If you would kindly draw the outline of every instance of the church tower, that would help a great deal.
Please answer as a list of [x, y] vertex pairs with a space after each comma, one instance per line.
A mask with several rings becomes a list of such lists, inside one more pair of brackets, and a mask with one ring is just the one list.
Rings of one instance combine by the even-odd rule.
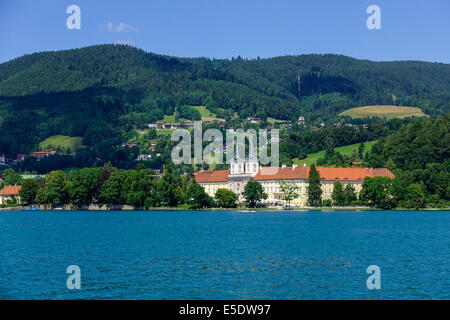
[[256, 175], [259, 169], [259, 164], [258, 159], [254, 157], [250, 159], [245, 162], [245, 172], [246, 174], [250, 174], [253, 178]]

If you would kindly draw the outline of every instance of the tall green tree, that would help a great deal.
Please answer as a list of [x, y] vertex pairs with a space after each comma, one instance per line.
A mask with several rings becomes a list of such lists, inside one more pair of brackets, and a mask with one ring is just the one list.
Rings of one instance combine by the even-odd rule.
[[246, 200], [249, 207], [256, 207], [262, 200], [267, 199], [267, 195], [264, 191], [263, 187], [262, 186], [259, 182], [255, 181], [250, 181], [245, 185], [244, 189], [243, 193], [242, 193]]
[[175, 169], [173, 164], [167, 164], [163, 177], [156, 182], [154, 195], [156, 198], [156, 203], [159, 205], [166, 205], [172, 207], [174, 207], [181, 203], [185, 203], [185, 194], [183, 191], [183, 181], [180, 175], [176, 174]]
[[145, 201], [148, 197], [152, 186], [150, 177], [148, 173], [144, 168], [140, 170], [130, 170], [126, 173], [126, 177], [124, 183], [123, 193], [122, 197], [125, 199], [127, 204], [132, 205], [139, 207], [143, 207]]
[[395, 191], [396, 187], [394, 183], [394, 179], [387, 177], [365, 177], [360, 195], [361, 200], [369, 201], [372, 205], [378, 208], [385, 209], [390, 209], [395, 208], [398, 202], [398, 199]]
[[44, 187], [40, 188], [36, 196], [36, 200], [38, 203], [50, 205], [60, 205], [67, 204], [69, 200], [69, 183], [63, 171], [53, 171], [46, 175]]
[[308, 180], [308, 204], [312, 206], [320, 206], [322, 201], [321, 198], [322, 194], [321, 183], [321, 179], [319, 173], [316, 168], [316, 167], [313, 163], [310, 168], [310, 170]]
[[125, 200], [123, 196], [123, 186], [126, 178], [124, 172], [121, 170], [117, 170], [112, 172], [101, 188], [100, 199], [103, 203], [120, 205], [125, 203]]
[[2, 182], [2, 186], [15, 185], [19, 185], [21, 182], [22, 181], [21, 176], [19, 173], [15, 172], [15, 170], [11, 168], [6, 168], [2, 173], [3, 180]]
[[227, 189], [223, 188], [219, 188], [216, 192], [215, 197], [216, 203], [218, 207], [225, 208], [235, 208], [237, 205], [237, 197], [235, 193]]
[[414, 208], [417, 209], [425, 207], [426, 198], [423, 190], [423, 186], [422, 186], [418, 184], [412, 184], [408, 186], [406, 191], [407, 193], [406, 198], [407, 196], [407, 203], [410, 208]]
[[23, 205], [29, 205], [35, 203], [36, 196], [38, 192], [39, 188], [39, 184], [37, 180], [35, 179], [26, 179], [21, 183], [22, 187], [19, 192], [21, 201]]
[[290, 204], [292, 200], [298, 198], [299, 194], [298, 192], [299, 190], [298, 186], [291, 182], [282, 180], [281, 182], [280, 180], [280, 190], [282, 194], [282, 199], [288, 203], [289, 204]]
[[345, 202], [345, 196], [343, 186], [341, 182], [339, 181], [337, 181], [333, 183], [332, 199], [333, 201], [336, 205], [343, 205]]
[[188, 197], [191, 208], [195, 208], [197, 209], [202, 208], [206, 208], [211, 207], [213, 203], [213, 199], [206, 193], [203, 187], [196, 183], [192, 183], [189, 187], [187, 191], [187, 197]]
[[358, 150], [358, 154], [360, 159], [363, 159], [364, 155], [364, 151], [365, 149], [364, 144], [362, 141], [359, 145]]
[[101, 168], [84, 168], [80, 170], [73, 170], [68, 173], [68, 180], [70, 181], [69, 188], [69, 192], [70, 198], [72, 203], [79, 205], [86, 205], [90, 204], [95, 196], [97, 191], [99, 187], [99, 179], [101, 172]]
[[357, 197], [355, 189], [352, 184], [347, 184], [345, 188], [344, 193], [345, 204], [347, 205], [351, 205], [352, 203], [353, 202], [357, 200]]

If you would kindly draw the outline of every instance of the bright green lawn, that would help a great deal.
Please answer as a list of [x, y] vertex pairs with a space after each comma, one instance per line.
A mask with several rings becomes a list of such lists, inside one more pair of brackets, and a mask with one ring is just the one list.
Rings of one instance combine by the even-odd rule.
[[216, 118], [216, 114], [215, 114], [211, 112], [204, 106], [192, 106], [192, 108], [196, 109], [200, 114], [202, 119], [205, 118]]
[[54, 150], [58, 148], [58, 147], [64, 151], [69, 147], [71, 152], [76, 152], [81, 146], [82, 148], [82, 137], [74, 137], [59, 135], [54, 135], [56, 136], [51, 136], [47, 138], [39, 144], [40, 150], [47, 151]]
[[[318, 159], [326, 157], [325, 156], [325, 150], [323, 150], [316, 153], [308, 154], [307, 158], [299, 160], [298, 158], [293, 159], [294, 163], [301, 165], [305, 164], [309, 166], [314, 163], [315, 164], [316, 163]], [[349, 145], [335, 148], [334, 150], [340, 153], [345, 156], [346, 156], [350, 155], [353, 150], [358, 150], [359, 144], [360, 143], [356, 143], [356, 144]], [[364, 142], [364, 152], [367, 152], [371, 150], [373, 146], [377, 141], [375, 140], [375, 141]]]
[[271, 124], [279, 123], [281, 122], [285, 122], [285, 120], [281, 120], [270, 117], [267, 117], [267, 122]]
[[158, 136], [167, 135], [171, 135], [174, 130], [170, 129], [160, 129], [156, 131], [157, 135]]

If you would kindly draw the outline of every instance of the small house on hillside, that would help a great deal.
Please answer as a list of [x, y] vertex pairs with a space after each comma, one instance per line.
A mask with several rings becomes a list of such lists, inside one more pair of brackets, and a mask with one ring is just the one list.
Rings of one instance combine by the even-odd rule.
[[129, 147], [127, 148], [135, 147], [140, 145], [140, 142], [123, 142], [121, 146], [124, 147]]
[[140, 154], [138, 155], [136, 160], [139, 161], [144, 161], [149, 160], [151, 159], [151, 155], [149, 154]]
[[184, 120], [183, 127], [187, 129], [191, 129], [194, 128], [194, 121], [190, 120], [186, 120], [185, 122]]
[[248, 117], [247, 120], [248, 120], [252, 123], [257, 124], [262, 122], [262, 119], [257, 117]]
[[305, 118], [302, 116], [301, 115], [298, 119], [297, 123], [300, 125], [304, 125], [305, 123]]
[[33, 152], [33, 157], [34, 157], [38, 160], [43, 159], [43, 158], [51, 156], [56, 154], [56, 151], [46, 151], [42, 152]]
[[157, 130], [166, 129], [171, 129], [169, 130], [177, 129], [181, 127], [181, 124], [177, 123], [161, 122], [157, 122]]
[[6, 165], [7, 161], [7, 159], [3, 153], [0, 157], [0, 165]]

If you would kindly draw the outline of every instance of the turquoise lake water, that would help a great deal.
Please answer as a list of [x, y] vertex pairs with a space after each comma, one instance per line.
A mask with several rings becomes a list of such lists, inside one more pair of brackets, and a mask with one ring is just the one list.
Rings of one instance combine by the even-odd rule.
[[[398, 211], [370, 212], [320, 211], [280, 212], [262, 211], [253, 213], [233, 211], [195, 212], [190, 211], [140, 212], [29, 211], [25, 212], [0, 212], [0, 299], [450, 299], [450, 212], [404, 212]], [[65, 284], [69, 275], [65, 272], [69, 265], [78, 265], [81, 270], [81, 290], [69, 290]], [[381, 271], [381, 290], [368, 290], [366, 268], [371, 265], [378, 265]]]

